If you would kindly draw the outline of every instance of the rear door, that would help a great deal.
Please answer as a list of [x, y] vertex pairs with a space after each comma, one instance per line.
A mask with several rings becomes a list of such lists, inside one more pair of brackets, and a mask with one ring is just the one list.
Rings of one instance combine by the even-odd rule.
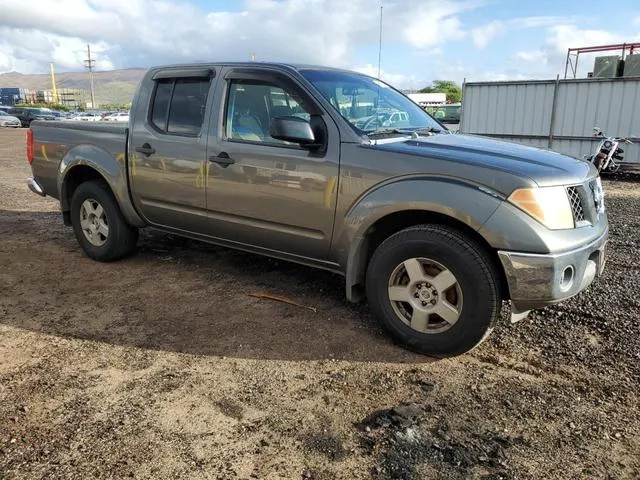
[[216, 82], [215, 68], [194, 68], [157, 70], [153, 76], [153, 87], [147, 101], [138, 101], [130, 138], [130, 169], [134, 202], [138, 210], [148, 222], [154, 225], [175, 228], [183, 231], [201, 233], [206, 220], [205, 173], [206, 163], [206, 133], [208, 129], [208, 108]]
[[[216, 120], [212, 121], [207, 152], [208, 160], [207, 207], [209, 211], [211, 235], [261, 248], [314, 259], [326, 259], [330, 246], [335, 209], [336, 185], [339, 168], [340, 139], [337, 127], [331, 118], [303, 87], [283, 72], [273, 71], [263, 67], [228, 68], [221, 72], [214, 110]], [[310, 150], [297, 145], [270, 137], [270, 125], [276, 117], [293, 117], [303, 118], [310, 123], [318, 141], [324, 145], [323, 150]]]

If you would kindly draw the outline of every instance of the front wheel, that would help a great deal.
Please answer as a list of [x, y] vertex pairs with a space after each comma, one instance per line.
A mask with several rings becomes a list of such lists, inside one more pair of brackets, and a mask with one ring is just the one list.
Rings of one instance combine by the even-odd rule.
[[84, 252], [92, 259], [103, 262], [115, 261], [131, 253], [135, 248], [138, 237], [138, 229], [131, 226], [125, 220], [113, 195], [106, 182], [99, 180], [85, 182], [79, 185], [74, 192], [71, 201], [71, 219], [75, 235]]
[[605, 170], [606, 173], [613, 174], [617, 174], [620, 169], [621, 165], [612, 161], [611, 161]]
[[501, 297], [498, 276], [492, 261], [484, 251], [472, 240], [458, 231], [444, 226], [432, 225], [423, 225], [403, 230], [391, 236], [377, 248], [367, 268], [366, 289], [368, 300], [373, 314], [394, 340], [411, 349], [420, 353], [438, 356], [452, 356], [467, 352], [483, 341], [491, 331], [499, 318], [501, 303]]

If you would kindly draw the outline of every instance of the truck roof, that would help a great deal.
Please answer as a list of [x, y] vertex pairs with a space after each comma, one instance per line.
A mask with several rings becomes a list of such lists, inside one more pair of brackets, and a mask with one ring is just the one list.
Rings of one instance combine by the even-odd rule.
[[204, 66], [210, 66], [221, 67], [225, 66], [244, 67], [253, 67], [258, 66], [275, 67], [298, 71], [306, 69], [324, 70], [339, 71], [360, 74], [366, 76], [365, 74], [351, 70], [327, 66], [310, 64], [301, 64], [282, 62], [272, 62], [250, 61], [241, 62], [235, 61], [233, 62], [208, 62], [186, 63], [160, 65], [151, 67], [152, 70], [170, 68], [188, 68]]

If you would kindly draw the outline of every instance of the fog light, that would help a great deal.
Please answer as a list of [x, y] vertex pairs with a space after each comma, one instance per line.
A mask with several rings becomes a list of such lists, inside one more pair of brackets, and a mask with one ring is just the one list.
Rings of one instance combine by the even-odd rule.
[[574, 277], [575, 272], [573, 266], [569, 265], [563, 270], [562, 275], [560, 282], [560, 288], [562, 291], [566, 291], [570, 289], [573, 283]]

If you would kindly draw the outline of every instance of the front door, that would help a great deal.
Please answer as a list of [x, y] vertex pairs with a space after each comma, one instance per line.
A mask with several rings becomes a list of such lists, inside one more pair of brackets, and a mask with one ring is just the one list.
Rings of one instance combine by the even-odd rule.
[[[273, 75], [261, 68], [243, 68], [240, 72], [229, 69], [222, 74], [226, 77], [220, 80], [224, 92], [214, 110], [220, 117], [211, 123], [220, 127], [210, 131], [207, 153], [209, 160], [207, 191], [207, 207], [209, 211], [211, 234], [229, 240], [274, 251], [281, 251], [312, 259], [326, 259], [330, 247], [334, 216], [336, 192], [335, 185], [339, 168], [339, 135], [335, 124], [304, 90], [290, 79], [283, 81], [278, 80], [286, 74]], [[312, 150], [270, 137], [270, 125], [275, 117], [298, 117], [310, 122], [318, 141], [323, 143], [323, 148]]]
[[154, 77], [154, 86], [149, 103], [141, 101], [137, 108], [130, 141], [130, 155], [133, 198], [138, 211], [153, 225], [170, 227], [185, 231], [201, 233], [206, 222], [206, 198], [205, 194], [206, 170], [206, 133], [208, 124], [205, 112], [212, 87], [212, 73], [205, 69], [191, 71], [182, 70], [174, 74], [172, 70], [158, 72]]

